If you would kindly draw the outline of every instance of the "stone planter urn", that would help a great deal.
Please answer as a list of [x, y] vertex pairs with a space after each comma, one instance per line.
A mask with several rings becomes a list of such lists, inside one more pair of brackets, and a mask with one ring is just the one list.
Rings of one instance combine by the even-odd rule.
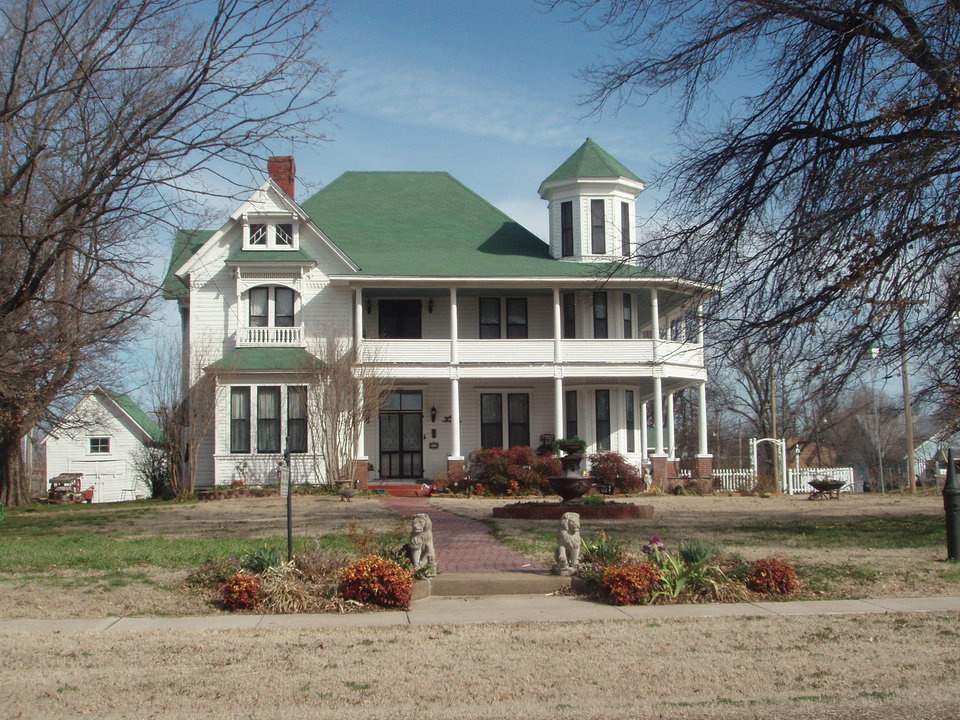
[[592, 488], [592, 478], [561, 476], [548, 478], [549, 483], [556, 494], [560, 496], [565, 503], [585, 495]]
[[334, 482], [338, 494], [341, 498], [341, 501], [349, 501], [358, 493], [358, 489], [353, 486], [353, 480], [341, 479]]

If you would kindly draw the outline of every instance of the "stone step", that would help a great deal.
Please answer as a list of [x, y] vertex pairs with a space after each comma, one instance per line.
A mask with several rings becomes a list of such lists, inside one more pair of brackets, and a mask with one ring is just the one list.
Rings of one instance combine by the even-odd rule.
[[414, 600], [432, 596], [442, 596], [451, 597], [464, 596], [552, 594], [565, 589], [571, 585], [571, 578], [554, 575], [547, 572], [504, 572], [482, 573], [441, 573], [432, 578], [416, 581], [413, 593]]
[[[368, 485], [369, 491], [376, 494], [386, 494], [393, 497], [417, 497], [426, 496], [422, 489], [422, 484], [396, 484], [390, 483], [374, 484], [372, 483]], [[383, 493], [379, 492], [382, 489]]]

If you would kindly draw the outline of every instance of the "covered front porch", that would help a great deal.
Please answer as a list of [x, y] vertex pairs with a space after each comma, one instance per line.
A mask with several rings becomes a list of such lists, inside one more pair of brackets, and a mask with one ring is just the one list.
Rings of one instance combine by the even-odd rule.
[[695, 394], [698, 424], [697, 453], [690, 460], [694, 477], [711, 478], [713, 457], [708, 454], [704, 382], [652, 377], [618, 378], [598, 377], [517, 378], [461, 378], [398, 381], [391, 398], [377, 419], [367, 423], [358, 454], [356, 478], [360, 484], [415, 484], [463, 472], [471, 452], [483, 447], [540, 446], [560, 438], [577, 436], [587, 441], [587, 453], [609, 450], [620, 453], [635, 466], [647, 468], [655, 485], [664, 486], [668, 478], [676, 476], [679, 464], [674, 399], [680, 390]]

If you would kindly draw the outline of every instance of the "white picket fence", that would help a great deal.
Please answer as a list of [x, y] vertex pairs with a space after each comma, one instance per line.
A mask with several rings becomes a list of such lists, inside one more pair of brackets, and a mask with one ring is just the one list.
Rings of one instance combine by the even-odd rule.
[[[806, 494], [812, 492], [812, 488], [808, 483], [812, 480], [820, 480], [844, 482], [841, 492], [851, 492], [854, 488], [854, 478], [853, 467], [837, 467], [835, 468], [814, 468], [788, 469], [786, 481], [782, 483], [781, 490], [786, 494]], [[751, 490], [756, 484], [757, 479], [755, 473], [749, 469], [714, 469], [713, 474], [718, 490], [730, 491], [734, 492]]]

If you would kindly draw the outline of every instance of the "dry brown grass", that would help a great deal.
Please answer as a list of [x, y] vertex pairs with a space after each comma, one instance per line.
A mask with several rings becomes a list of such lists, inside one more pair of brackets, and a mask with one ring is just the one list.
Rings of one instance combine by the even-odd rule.
[[218, 717], [293, 718], [521, 718], [528, 719], [645, 717], [681, 720], [884, 718], [936, 720], [956, 717], [960, 696], [954, 677], [959, 619], [956, 613], [830, 617], [710, 618], [676, 620], [419, 626], [238, 631], [105, 633], [92, 635], [50, 634], [0, 637], [3, 717], [194, 718]]

